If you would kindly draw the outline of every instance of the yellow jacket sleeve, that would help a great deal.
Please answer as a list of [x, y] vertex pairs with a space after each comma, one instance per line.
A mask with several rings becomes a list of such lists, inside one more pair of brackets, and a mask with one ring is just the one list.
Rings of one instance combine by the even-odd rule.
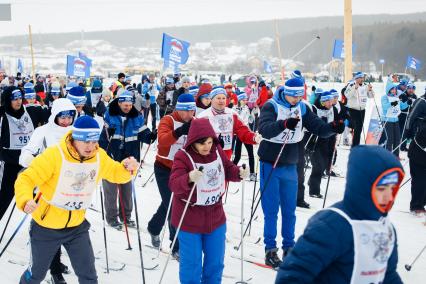
[[[37, 156], [31, 163], [28, 168], [18, 175], [17, 179], [15, 182], [15, 195], [16, 203], [19, 209], [23, 210], [23, 209], [28, 201], [33, 199], [33, 192], [35, 187], [42, 185], [51, 181], [56, 169], [59, 167], [54, 163], [61, 163], [61, 159], [57, 147], [52, 147], [45, 150], [42, 154]], [[48, 195], [53, 195], [49, 191]]]
[[110, 158], [104, 150], [100, 148], [99, 150], [100, 162], [100, 178], [108, 181], [112, 183], [122, 184], [126, 183], [130, 181], [132, 177], [131, 173], [125, 168], [123, 164], [113, 160], [114, 159]]

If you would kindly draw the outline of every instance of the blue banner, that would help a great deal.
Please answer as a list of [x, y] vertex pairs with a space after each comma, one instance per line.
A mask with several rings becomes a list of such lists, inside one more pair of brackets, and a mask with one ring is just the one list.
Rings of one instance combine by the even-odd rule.
[[190, 43], [173, 37], [164, 33], [163, 34], [162, 45], [161, 56], [164, 60], [164, 67], [167, 68], [169, 67], [177, 71], [179, 65], [186, 64], [189, 57], [189, 49]]
[[264, 62], [264, 71], [267, 73], [272, 73], [273, 71], [271, 66], [265, 59]]
[[79, 51], [78, 57], [83, 60], [87, 62], [86, 63], [89, 67], [89, 69], [92, 65], [92, 60], [87, 57], [84, 53], [80, 52]]
[[[332, 58], [339, 59], [343, 59], [345, 58], [344, 45], [344, 41], [339, 39], [336, 39], [334, 43]], [[352, 44], [352, 56], [356, 55], [355, 54], [356, 45], [354, 44]]]
[[70, 55], [67, 55], [66, 75], [69, 76], [74, 76], [78, 77], [89, 78], [90, 76], [90, 65], [83, 59], [79, 57]]
[[17, 68], [17, 72], [22, 73], [23, 73], [23, 71], [24, 69], [22, 60], [20, 58], [18, 59]]
[[411, 68], [417, 70], [419, 70], [421, 68], [422, 62], [419, 60], [411, 56], [408, 56], [407, 59], [406, 66], [407, 68]]

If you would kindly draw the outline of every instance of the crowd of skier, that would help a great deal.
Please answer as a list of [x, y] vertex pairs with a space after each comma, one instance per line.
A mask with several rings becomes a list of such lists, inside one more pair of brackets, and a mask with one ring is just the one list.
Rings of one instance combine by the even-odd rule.
[[[398, 255], [396, 233], [388, 216], [405, 175], [400, 151], [408, 151], [412, 198], [407, 207], [414, 216], [426, 216], [426, 94], [416, 95], [415, 83], [390, 76], [384, 94], [375, 94], [371, 85], [364, 82], [365, 74], [358, 71], [342, 90], [326, 90], [313, 86], [310, 93], [302, 73], [296, 69], [281, 86], [273, 87], [256, 75], [247, 76], [245, 87], [240, 89], [232, 80], [214, 86], [208, 79], [198, 82], [179, 74], [157, 78], [154, 73], [143, 75], [140, 82], [133, 82], [131, 77], [119, 72], [115, 82], [109, 86], [95, 78], [88, 87], [83, 80], [60, 81], [53, 76], [38, 75], [33, 78], [0, 74], [1, 105], [0, 110], [0, 157], [1, 163], [0, 220], [8, 216], [7, 226], [15, 208], [32, 215], [30, 230], [30, 246], [31, 262], [20, 278], [20, 283], [41, 283], [50, 269], [52, 283], [67, 283], [63, 276], [71, 270], [61, 262], [61, 245], [66, 249], [79, 283], [98, 283], [94, 255], [89, 236], [90, 225], [84, 216], [100, 186], [102, 194], [102, 211], [109, 226], [119, 230], [146, 226], [153, 248], [162, 247], [161, 231], [167, 222], [170, 242], [170, 255], [179, 262], [179, 279], [181, 283], [221, 283], [224, 266], [226, 232], [227, 228], [224, 208], [230, 182], [252, 182], [257, 193], [253, 192], [251, 214], [245, 221], [248, 229], [259, 205], [263, 213], [264, 264], [278, 271], [276, 283], [403, 283], [396, 270]], [[295, 238], [296, 206], [309, 209], [310, 205], [305, 198], [305, 178], [309, 189], [309, 197], [324, 199], [328, 196], [321, 183], [328, 180], [341, 176], [336, 166], [338, 145], [351, 145], [347, 171], [347, 182], [343, 200], [313, 215], [297, 243]], [[154, 174], [161, 202], [148, 224], [139, 224], [136, 208], [135, 181], [148, 151], [155, 151]], [[366, 106], [370, 100], [379, 118], [380, 140], [376, 146], [367, 144]], [[242, 156], [243, 144], [248, 156], [248, 166], [243, 165]], [[278, 227], [282, 237], [282, 244], [277, 244]], [[281, 211], [281, 225], [276, 224]]]

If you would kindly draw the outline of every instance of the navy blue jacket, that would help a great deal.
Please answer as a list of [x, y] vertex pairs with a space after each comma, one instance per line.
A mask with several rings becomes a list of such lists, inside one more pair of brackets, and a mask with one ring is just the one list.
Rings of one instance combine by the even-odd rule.
[[[99, 142], [100, 147], [104, 149], [115, 161], [120, 161], [132, 155], [136, 160], [140, 160], [140, 143], [143, 142], [149, 144], [151, 137], [151, 131], [144, 124], [144, 119], [133, 106], [128, 114], [124, 114], [121, 110], [118, 104], [118, 99], [114, 99], [110, 104], [104, 118], [105, 122], [105, 126], [101, 134]], [[124, 123], [122, 117], [126, 117]]]
[[[264, 105], [261, 110], [259, 120], [259, 133], [264, 137], [262, 138], [271, 139], [284, 131], [284, 124], [282, 120], [277, 121], [277, 113], [273, 104], [268, 101]], [[305, 103], [300, 102], [303, 127], [322, 138], [327, 138], [335, 134], [332, 129], [331, 126], [324, 122], [307, 107]], [[264, 140], [262, 140], [259, 147], [258, 154], [261, 161], [265, 162], [274, 163], [281, 149], [282, 144], [274, 143]], [[298, 143], [286, 144], [277, 165], [281, 166], [297, 164], [298, 160]], [[283, 98], [279, 91], [275, 93], [274, 98], [277, 103], [287, 108], [295, 107], [297, 106], [292, 106]]]
[[[314, 215], [309, 221], [304, 233], [298, 240], [293, 250], [284, 260], [277, 275], [276, 283], [314, 283], [318, 284], [325, 283], [349, 283], [352, 276], [354, 257], [354, 244], [352, 227], [345, 218], [330, 210], [322, 210]], [[358, 146], [352, 149], [349, 159], [346, 188], [343, 201], [337, 203], [332, 206], [340, 209], [348, 215], [352, 220], [378, 220], [387, 214], [379, 211], [375, 206], [371, 197], [371, 188], [377, 178], [386, 170], [397, 167], [402, 169], [401, 164], [392, 153], [378, 146]], [[398, 259], [396, 237], [393, 251], [388, 261], [386, 275], [383, 283], [390, 284], [402, 283], [396, 270]], [[374, 159], [369, 158], [376, 155]]]

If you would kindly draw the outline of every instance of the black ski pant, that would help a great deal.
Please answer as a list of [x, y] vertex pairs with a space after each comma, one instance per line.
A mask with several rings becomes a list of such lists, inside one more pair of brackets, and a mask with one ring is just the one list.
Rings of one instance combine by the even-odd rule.
[[300, 203], [304, 201], [305, 185], [304, 186], [305, 176], [305, 170], [306, 162], [307, 162], [305, 158], [305, 146], [310, 136], [305, 134], [303, 139], [298, 144], [298, 162], [297, 164], [298, 182], [297, 203]]
[[384, 122], [386, 123], [384, 131], [385, 131], [386, 139], [386, 149], [392, 152], [398, 157], [399, 157], [399, 147], [397, 148], [400, 142], [400, 135], [399, 122], [391, 122], [387, 121], [389, 122]]
[[[237, 136], [235, 139], [234, 158], [233, 162], [236, 166], [237, 165], [241, 158], [242, 146], [243, 143], [241, 141]], [[249, 159], [249, 163], [250, 173], [254, 173], [254, 160], [253, 145], [244, 143], [244, 145], [247, 151]]]
[[[406, 138], [403, 136], [406, 136], [406, 131], [404, 131], [404, 130], [406, 126], [405, 124], [407, 119], [407, 113], [402, 112], [398, 117], [399, 126], [400, 132], [400, 140], [402, 140], [398, 143], [400, 143]], [[406, 140], [405, 142], [401, 144], [401, 148], [403, 149], [407, 149], [406, 146]], [[408, 111], [408, 110], [409, 109], [405, 110]]]
[[[124, 221], [122, 204], [124, 208], [124, 214], [126, 218], [126, 221], [131, 219], [131, 214], [133, 209], [132, 194], [132, 181], [125, 184], [117, 184], [111, 183], [104, 179], [102, 182], [104, 194], [104, 202], [106, 214], [106, 219], [108, 224], [110, 224], [117, 220], [119, 216], [121, 221]], [[120, 197], [122, 199], [120, 202]], [[119, 204], [117, 208], [117, 203]]]
[[[163, 166], [159, 165], [156, 162], [154, 165], [154, 172], [160, 195], [162, 200], [156, 212], [148, 223], [148, 231], [153, 235], [159, 235], [165, 223], [167, 211], [171, 196], [171, 191], [168, 186], [171, 170]], [[171, 207], [170, 212], [167, 220], [170, 234], [169, 237], [170, 241], [172, 242], [175, 236], [176, 230], [171, 224]], [[177, 239], [174, 247], [172, 251], [177, 251], [179, 248], [178, 240]]]
[[322, 177], [324, 173], [328, 166], [329, 148], [329, 139], [325, 139], [319, 138], [316, 143], [315, 150], [312, 152], [311, 156], [312, 170], [311, 175], [308, 181], [309, 189], [309, 194], [316, 195], [320, 194], [320, 188]]
[[156, 128], [156, 113], [157, 115], [156, 110], [157, 106], [154, 102], [154, 104], [150, 104], [150, 110], [152, 118], [152, 127], [151, 131], [154, 131]]
[[410, 210], [424, 210], [426, 205], [426, 169], [425, 167], [415, 163], [411, 158], [409, 162], [410, 164], [410, 173], [412, 178], [411, 185], [411, 196], [412, 194], [410, 205]]
[[67, 251], [74, 271], [78, 278], [79, 284], [93, 284], [98, 283], [97, 279], [97, 275], [95, 267], [95, 259], [92, 246], [89, 235], [89, 231], [90, 225], [88, 221], [84, 220], [79, 226], [61, 229], [51, 229], [38, 225], [35, 221], [31, 221], [30, 230], [31, 258], [31, 265], [23, 274], [20, 279], [20, 284], [37, 284], [43, 281], [49, 268], [51, 262], [61, 245], [63, 245]]
[[9, 163], [5, 162], [2, 168], [3, 169], [0, 190], [0, 221], [7, 210], [14, 196], [14, 184], [17, 178], [18, 173], [23, 168], [19, 164]]
[[328, 159], [326, 171], [327, 174], [330, 174], [331, 168], [331, 166], [335, 164], [337, 155], [337, 150], [335, 154], [334, 151], [335, 153], [336, 141], [337, 135], [334, 135], [328, 138], [329, 142], [328, 157]]
[[[365, 110], [357, 110], [349, 108], [348, 108], [350, 116], [352, 126], [353, 126], [354, 131], [352, 143], [352, 147], [354, 147], [360, 144], [361, 134], [363, 131], [363, 126], [365, 115]], [[365, 132], [364, 135], [364, 141], [365, 139]]]

